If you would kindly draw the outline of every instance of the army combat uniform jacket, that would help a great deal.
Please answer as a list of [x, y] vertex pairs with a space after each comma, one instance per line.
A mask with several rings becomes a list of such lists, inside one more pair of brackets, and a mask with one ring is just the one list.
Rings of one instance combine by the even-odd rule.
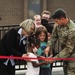
[[[54, 28], [51, 40], [48, 41], [48, 46], [49, 44], [51, 49], [52, 48], [57, 40], [58, 40], [61, 45], [62, 50], [61, 51], [60, 53], [55, 56], [55, 58], [75, 58], [75, 23], [71, 20], [69, 20], [67, 25], [65, 26], [57, 26]], [[67, 75], [75, 75], [75, 61], [70, 61], [69, 59], [68, 64], [68, 66], [67, 71], [68, 69], [67, 73], [68, 71]]]

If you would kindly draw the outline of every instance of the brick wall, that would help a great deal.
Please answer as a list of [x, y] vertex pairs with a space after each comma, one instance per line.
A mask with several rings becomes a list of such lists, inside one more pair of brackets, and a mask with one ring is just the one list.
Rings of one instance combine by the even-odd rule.
[[[27, 1], [29, 0], [0, 0], [0, 25], [4, 25], [17, 24], [21, 23], [23, 20], [27, 18], [28, 14], [28, 6]], [[57, 8], [63, 8], [67, 13], [68, 17], [72, 19], [73, 20], [75, 20], [75, 0], [46, 0], [48, 2], [44, 2], [42, 1], [46, 1], [44, 0], [40, 0], [41, 4], [40, 2], [41, 6], [40, 4], [41, 7], [40, 7], [42, 11], [44, 8], [48, 9], [52, 14]], [[46, 6], [48, 7], [44, 7], [45, 6]], [[45, 4], [46, 3], [48, 4]]]
[[23, 14], [24, 16], [24, 7], [23, 0], [0, 0], [0, 25], [7, 25], [14, 24], [18, 24], [23, 21], [24, 18]]
[[69, 18], [72, 18], [70, 19], [75, 20], [75, 0], [48, 0], [48, 10], [52, 13], [58, 8], [63, 8], [66, 12]]

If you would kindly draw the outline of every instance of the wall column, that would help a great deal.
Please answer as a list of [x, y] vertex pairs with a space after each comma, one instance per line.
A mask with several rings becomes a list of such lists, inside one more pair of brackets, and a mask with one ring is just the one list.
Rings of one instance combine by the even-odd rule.
[[42, 10], [45, 11], [43, 10], [47, 10], [47, 0], [43, 0], [43, 4], [42, 4], [43, 6]]
[[24, 20], [28, 18], [28, 0], [24, 0]]

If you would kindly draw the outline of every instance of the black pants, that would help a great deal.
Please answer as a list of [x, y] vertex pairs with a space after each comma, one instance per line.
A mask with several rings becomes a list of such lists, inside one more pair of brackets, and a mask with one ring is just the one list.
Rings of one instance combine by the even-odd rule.
[[1, 60], [0, 62], [0, 75], [15, 75], [15, 66], [12, 66], [9, 60], [7, 67]]
[[50, 68], [44, 68], [40, 67], [40, 71], [39, 75], [52, 75], [52, 72]]
[[52, 62], [50, 66], [51, 70], [52, 71], [53, 64]]
[[63, 65], [64, 75], [67, 75], [67, 70], [68, 64], [65, 60], [63, 63]]

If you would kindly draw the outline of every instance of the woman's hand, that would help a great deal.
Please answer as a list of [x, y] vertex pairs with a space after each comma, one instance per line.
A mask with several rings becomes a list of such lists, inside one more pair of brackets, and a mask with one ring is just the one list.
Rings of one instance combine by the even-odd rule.
[[22, 57], [26, 59], [23, 60], [28, 61], [29, 61], [31, 60], [27, 58], [29, 58], [29, 54], [23, 54]]

